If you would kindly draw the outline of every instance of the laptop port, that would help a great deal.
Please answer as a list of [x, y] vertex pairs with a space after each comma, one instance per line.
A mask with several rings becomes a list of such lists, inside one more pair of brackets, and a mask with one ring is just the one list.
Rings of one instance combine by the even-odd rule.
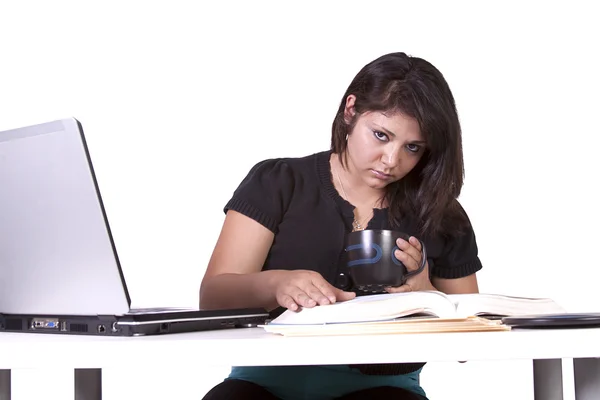
[[103, 324], [99, 325], [98, 325], [97, 329], [98, 333], [104, 333], [106, 332], [106, 328], [105, 325], [101, 325]]
[[31, 322], [31, 329], [35, 330], [38, 329], [58, 329], [59, 327], [59, 320], [57, 319], [52, 319], [34, 318]]

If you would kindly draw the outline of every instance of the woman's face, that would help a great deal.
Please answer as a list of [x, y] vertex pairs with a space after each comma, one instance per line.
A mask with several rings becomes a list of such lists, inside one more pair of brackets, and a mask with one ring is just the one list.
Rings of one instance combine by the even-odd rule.
[[[420, 131], [418, 121], [401, 113], [386, 114], [379, 112], [367, 112], [360, 115], [347, 140], [347, 151], [349, 167], [354, 176], [373, 189], [384, 189], [388, 184], [398, 181], [408, 174], [422, 158], [426, 143]], [[354, 96], [349, 96], [346, 106], [346, 117], [349, 121], [354, 114]]]

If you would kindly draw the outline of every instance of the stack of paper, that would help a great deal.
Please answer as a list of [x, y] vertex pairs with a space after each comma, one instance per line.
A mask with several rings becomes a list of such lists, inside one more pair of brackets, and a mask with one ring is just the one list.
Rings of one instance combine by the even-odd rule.
[[510, 330], [509, 326], [502, 324], [500, 320], [492, 320], [479, 317], [458, 318], [454, 319], [426, 318], [416, 317], [385, 321], [366, 322], [298, 325], [292, 324], [282, 324], [272, 323], [261, 326], [268, 332], [285, 336], [315, 336], [393, 334], [424, 333], [504, 331]]

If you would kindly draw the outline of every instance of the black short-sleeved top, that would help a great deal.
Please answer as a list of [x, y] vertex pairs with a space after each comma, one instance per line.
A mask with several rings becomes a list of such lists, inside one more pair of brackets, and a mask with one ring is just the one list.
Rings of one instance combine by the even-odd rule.
[[[304, 157], [267, 159], [256, 164], [237, 188], [225, 207], [225, 211], [234, 210], [256, 220], [274, 233], [275, 238], [262, 270], [281, 269], [290, 270], [303, 269], [318, 271], [330, 283], [339, 287], [339, 261], [343, 252], [345, 235], [352, 230], [353, 206], [341, 197], [333, 185], [329, 160], [332, 151], [324, 151]], [[459, 278], [475, 273], [483, 267], [479, 259], [475, 235], [471, 227], [465, 234], [451, 240], [440, 237], [419, 237], [414, 223], [408, 217], [396, 229], [420, 238], [426, 246], [431, 275], [443, 278]], [[391, 229], [388, 222], [387, 209], [375, 209], [373, 216], [366, 229]]]
[[[317, 271], [332, 285], [346, 289], [347, 281], [343, 276], [342, 259], [345, 235], [352, 230], [353, 214], [354, 207], [339, 195], [333, 184], [329, 160], [332, 151], [324, 151], [304, 157], [267, 159], [254, 165], [235, 191], [223, 211], [234, 210], [256, 220], [275, 234], [274, 241], [263, 266], [263, 270], [283, 269], [288, 270], [304, 269]], [[443, 278], [460, 278], [474, 273], [482, 268], [474, 233], [471, 227], [462, 235], [450, 241], [439, 237], [419, 237], [426, 246], [431, 275]], [[394, 364], [350, 365], [363, 373], [371, 375], [394, 375], [411, 373], [422, 367], [426, 363], [404, 363]], [[375, 209], [373, 216], [366, 229], [391, 229], [388, 222], [387, 209]], [[396, 229], [418, 237], [414, 222], [407, 218]], [[285, 310], [281, 307], [270, 314], [274, 317]]]

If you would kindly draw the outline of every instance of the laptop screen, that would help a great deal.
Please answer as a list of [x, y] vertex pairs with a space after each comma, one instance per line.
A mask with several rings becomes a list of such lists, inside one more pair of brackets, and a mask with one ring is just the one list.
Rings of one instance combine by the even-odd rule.
[[130, 302], [104, 211], [80, 124], [73, 118], [23, 128], [0, 132], [0, 313], [21, 314], [118, 315], [129, 312]]

